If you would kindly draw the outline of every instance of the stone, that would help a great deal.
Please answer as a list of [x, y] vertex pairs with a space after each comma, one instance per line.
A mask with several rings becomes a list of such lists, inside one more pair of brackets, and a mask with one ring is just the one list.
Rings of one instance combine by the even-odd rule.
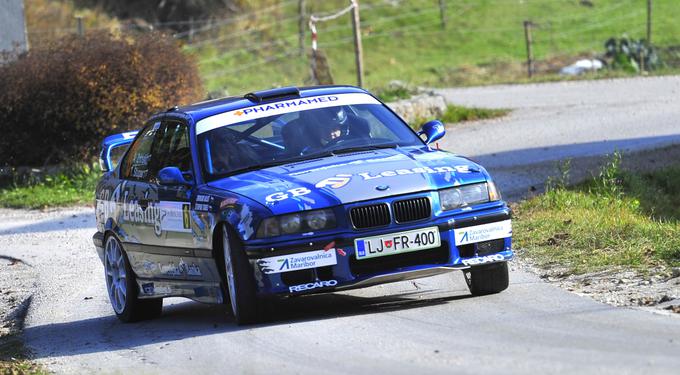
[[397, 101], [387, 104], [393, 110], [415, 129], [419, 129], [421, 124], [417, 122], [439, 119], [446, 110], [447, 104], [443, 96], [434, 94], [420, 94], [407, 99]]

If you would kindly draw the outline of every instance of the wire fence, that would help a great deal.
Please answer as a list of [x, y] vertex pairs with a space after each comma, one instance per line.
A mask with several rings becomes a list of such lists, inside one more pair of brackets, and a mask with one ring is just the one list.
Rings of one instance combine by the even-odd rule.
[[[361, 30], [369, 72], [378, 80], [388, 75], [391, 68], [396, 79], [404, 64], [429, 65], [422, 62], [421, 51], [426, 51], [432, 61], [452, 67], [501, 59], [519, 63], [525, 60], [526, 43], [523, 22], [530, 21], [532, 26], [532, 59], [539, 61], [562, 55], [590, 54], [594, 56], [604, 52], [604, 43], [608, 38], [627, 35], [637, 39], [645, 38], [647, 0], [578, 1], [574, 0], [360, 0]], [[172, 21], [155, 23], [150, 27], [163, 30], [180, 26], [185, 30], [171, 34], [186, 47], [187, 52], [195, 55], [206, 82], [211, 89], [241, 89], [240, 85], [299, 84], [309, 82], [311, 38], [308, 23], [311, 15], [325, 16], [347, 7], [349, 0], [280, 0], [252, 11], [223, 18]], [[353, 36], [349, 16], [344, 15], [318, 25], [318, 48], [328, 55], [331, 67], [343, 81], [352, 76]], [[680, 27], [666, 17], [656, 16], [660, 21], [653, 26], [657, 45], [680, 45]], [[31, 30], [29, 37], [33, 39], [76, 33], [75, 28]], [[680, 8], [678, 0], [655, 0], [664, 9]], [[399, 66], [385, 66], [385, 55], [393, 55]], [[114, 27], [125, 28], [130, 26], [122, 24]], [[410, 55], [413, 61], [405, 61]]]

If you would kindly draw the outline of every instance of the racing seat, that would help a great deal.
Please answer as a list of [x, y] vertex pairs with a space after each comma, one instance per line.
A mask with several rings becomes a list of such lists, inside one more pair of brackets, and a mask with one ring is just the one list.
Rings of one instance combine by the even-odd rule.
[[296, 119], [283, 126], [281, 133], [286, 152], [291, 155], [300, 155], [304, 150], [318, 148], [322, 147], [322, 145], [316, 137], [310, 136], [312, 134], [308, 128], [308, 122], [301, 119]]
[[370, 126], [368, 121], [355, 115], [350, 114], [352, 115], [348, 115], [347, 122], [347, 139], [370, 139]]

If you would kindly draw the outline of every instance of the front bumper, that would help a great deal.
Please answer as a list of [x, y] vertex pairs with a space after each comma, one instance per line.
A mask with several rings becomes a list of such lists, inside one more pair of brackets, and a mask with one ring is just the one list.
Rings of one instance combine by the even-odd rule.
[[[245, 249], [253, 268], [260, 295], [296, 294], [306, 294], [350, 289], [385, 283], [431, 276], [455, 270], [467, 269], [476, 265], [508, 261], [513, 258], [511, 243], [511, 237], [460, 246], [455, 245], [454, 230], [474, 226], [510, 220], [512, 215], [511, 210], [504, 204], [492, 208], [445, 217], [437, 218], [424, 222], [366, 231], [340, 234], [307, 240], [290, 241], [262, 246], [250, 246], [246, 245]], [[421, 228], [437, 226], [440, 234], [441, 247], [375, 258], [358, 260], [355, 253], [354, 239]], [[313, 251], [331, 247], [337, 251], [337, 264], [333, 265], [280, 273], [264, 273], [258, 261], [263, 258]]]

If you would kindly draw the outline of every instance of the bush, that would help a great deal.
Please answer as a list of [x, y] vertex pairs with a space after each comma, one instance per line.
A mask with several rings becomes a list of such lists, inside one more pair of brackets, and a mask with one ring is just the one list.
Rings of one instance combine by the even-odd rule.
[[203, 92], [195, 63], [182, 52], [174, 40], [161, 34], [123, 35], [116, 36], [104, 33], [95, 33], [81, 38], [67, 37], [32, 50], [19, 60], [0, 68], [0, 135], [0, 165], [25, 165], [38, 166], [74, 160], [88, 160], [97, 153], [99, 143], [106, 135], [139, 128], [150, 113], [178, 104], [196, 101], [201, 98]]
[[619, 69], [636, 73], [642, 70], [654, 70], [658, 68], [663, 67], [663, 63], [660, 59], [657, 53], [657, 48], [649, 43], [645, 39], [636, 40], [625, 37], [619, 39], [611, 38], [605, 42], [606, 53], [605, 57], [608, 61], [610, 66], [615, 69]]

